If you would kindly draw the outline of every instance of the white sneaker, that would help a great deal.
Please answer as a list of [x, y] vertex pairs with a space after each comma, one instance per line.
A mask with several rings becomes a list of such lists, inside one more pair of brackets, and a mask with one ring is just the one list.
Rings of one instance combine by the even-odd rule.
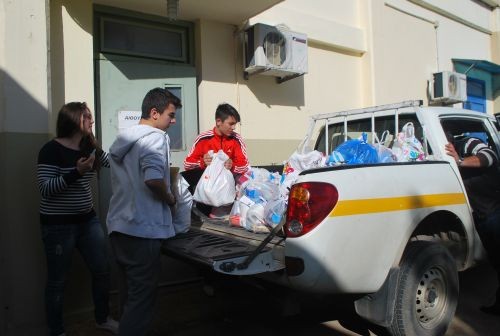
[[114, 334], [118, 334], [119, 324], [119, 322], [109, 317], [106, 318], [108, 319], [104, 322], [99, 324], [97, 322], [96, 324], [96, 328], [99, 329], [108, 331]]

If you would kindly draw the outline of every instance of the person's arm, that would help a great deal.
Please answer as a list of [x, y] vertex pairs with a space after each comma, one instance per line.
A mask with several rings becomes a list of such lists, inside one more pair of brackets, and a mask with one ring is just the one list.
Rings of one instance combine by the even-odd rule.
[[170, 206], [174, 206], [176, 204], [176, 200], [174, 195], [169, 191], [163, 179], [153, 179], [151, 180], [146, 180], [145, 183], [147, 187], [151, 190], [156, 197]]
[[85, 158], [80, 158], [77, 162], [75, 168], [68, 172], [63, 173], [58, 160], [56, 152], [52, 151], [49, 146], [44, 146], [40, 151], [38, 158], [37, 173], [37, 181], [40, 192], [43, 197], [49, 197], [60, 193], [64, 191], [73, 183], [79, 179], [87, 172], [92, 170], [94, 158], [93, 157]]
[[193, 145], [190, 152], [184, 161], [184, 169], [186, 170], [190, 170], [198, 168], [205, 169], [207, 165], [206, 165], [205, 161], [204, 156], [207, 153], [203, 153], [203, 146], [201, 142], [200, 141], [200, 136], [198, 136]]
[[232, 171], [236, 174], [242, 174], [246, 172], [249, 168], [249, 164], [248, 157], [246, 151], [246, 146], [242, 138], [238, 133], [234, 133], [234, 137], [238, 144], [234, 147], [232, 162]]
[[164, 134], [157, 133], [153, 133], [144, 137], [138, 141], [138, 145], [142, 148], [139, 159], [139, 163], [144, 173], [144, 182], [149, 189], [151, 190], [155, 197], [170, 206], [175, 205], [176, 201], [174, 196], [169, 189], [165, 180], [166, 172], [168, 166], [167, 157], [168, 145]]
[[494, 151], [489, 148], [488, 146], [478, 139], [472, 138], [463, 143], [464, 148], [463, 151], [465, 153], [464, 157], [460, 157], [460, 156], [453, 144], [449, 143], [445, 145], [445, 150], [448, 155], [452, 156], [459, 167], [471, 168], [489, 167], [498, 163], [498, 159]]

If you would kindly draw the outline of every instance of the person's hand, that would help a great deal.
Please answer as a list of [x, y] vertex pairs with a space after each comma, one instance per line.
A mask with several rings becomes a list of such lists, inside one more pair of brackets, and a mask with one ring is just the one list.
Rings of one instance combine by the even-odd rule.
[[446, 154], [453, 157], [456, 163], [457, 162], [458, 162], [460, 158], [453, 144], [451, 143], [447, 143], [445, 146], [445, 150]]
[[205, 164], [205, 166], [211, 165], [210, 164], [212, 161], [212, 156], [209, 156], [211, 155], [207, 153], [203, 156], [203, 160]]
[[171, 207], [176, 205], [176, 201], [177, 202], [175, 197], [173, 193], [167, 192], [167, 200], [166, 198], [167, 205]]
[[229, 159], [225, 161], [224, 166], [225, 168], [229, 170], [231, 169], [233, 164], [231, 159]]
[[76, 168], [80, 175], [84, 175], [85, 173], [93, 170], [93, 166], [95, 159], [95, 155], [90, 155], [92, 156], [86, 157], [88, 158], [82, 157], [78, 160], [76, 164]]
[[175, 197], [172, 193], [167, 192], [167, 205], [169, 206], [171, 213], [172, 217], [173, 216], [176, 214], [177, 208], [177, 201]]

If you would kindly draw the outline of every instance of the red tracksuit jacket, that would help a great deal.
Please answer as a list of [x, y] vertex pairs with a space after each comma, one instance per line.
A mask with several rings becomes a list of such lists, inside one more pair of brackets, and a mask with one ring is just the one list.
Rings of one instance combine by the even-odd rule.
[[240, 135], [234, 132], [230, 137], [220, 136], [216, 134], [215, 129], [199, 134], [194, 143], [190, 152], [184, 161], [184, 169], [187, 170], [198, 168], [202, 169], [206, 168], [203, 157], [210, 149], [215, 153], [222, 149], [229, 157], [233, 163], [231, 170], [233, 173], [240, 174], [245, 173], [248, 169], [249, 164], [245, 145]]

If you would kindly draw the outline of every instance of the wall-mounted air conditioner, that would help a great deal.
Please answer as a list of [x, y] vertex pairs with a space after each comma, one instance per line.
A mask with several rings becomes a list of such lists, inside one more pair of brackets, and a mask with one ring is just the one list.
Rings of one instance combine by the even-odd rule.
[[448, 71], [444, 71], [433, 74], [433, 79], [432, 100], [436, 102], [449, 103], [453, 103], [462, 102], [467, 100], [467, 92], [466, 75], [460, 73]]
[[307, 60], [307, 36], [301, 33], [293, 32], [283, 28], [258, 23], [246, 29], [244, 33], [244, 66], [246, 74], [254, 74], [258, 73], [278, 77], [298, 76], [307, 73], [308, 69]]

